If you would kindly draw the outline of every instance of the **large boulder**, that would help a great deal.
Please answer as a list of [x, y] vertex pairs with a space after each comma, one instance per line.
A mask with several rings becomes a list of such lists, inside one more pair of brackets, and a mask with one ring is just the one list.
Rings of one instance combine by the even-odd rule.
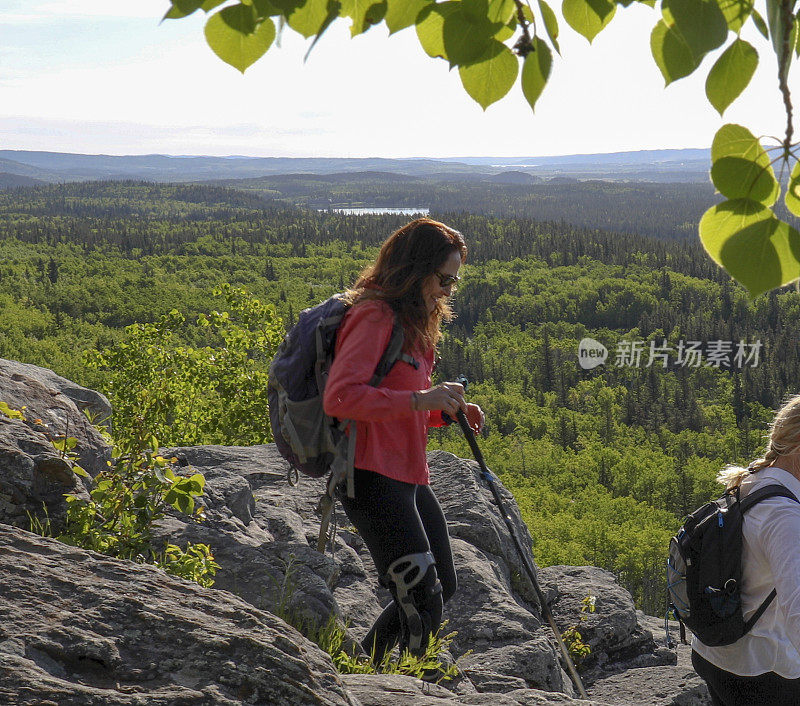
[[327, 655], [284, 622], [225, 591], [203, 589], [193, 583], [171, 577], [154, 567], [110, 559], [0, 524], [0, 596], [0, 703], [16, 706], [119, 706], [272, 704], [356, 706]]
[[0, 415], [0, 523], [10, 524], [29, 529], [32, 521], [45, 524], [49, 521], [53, 528], [58, 528], [64, 522], [66, 511], [65, 493], [87, 498], [88, 494], [84, 486], [69, 464], [43, 434], [34, 431], [22, 421]]
[[[540, 570], [541, 581], [548, 589], [548, 600], [557, 623], [566, 627], [575, 625], [591, 652], [581, 665], [584, 680], [590, 683], [595, 679], [628, 669], [661, 665], [675, 665], [677, 658], [675, 652], [661, 644], [657, 644], [650, 629], [641, 623], [630, 593], [621, 587], [612, 573], [596, 567], [552, 566]], [[590, 596], [594, 602], [594, 611], [582, 610], [583, 601]]]
[[448, 706], [452, 705], [493, 706], [612, 706], [615, 702], [576, 700], [562, 694], [531, 689], [515, 689], [502, 694], [486, 693], [455, 694], [442, 686], [424, 683], [414, 678], [396, 675], [344, 675], [343, 680], [351, 694], [357, 697], [362, 706]]
[[[163, 449], [164, 454], [180, 460], [183, 473], [202, 472], [206, 478], [206, 521], [198, 524], [176, 515], [160, 525], [161, 540], [180, 544], [201, 541], [210, 545], [220, 566], [216, 586], [230, 590], [261, 609], [273, 611], [306, 626], [323, 626], [332, 615], [347, 623], [351, 642], [361, 638], [391, 597], [379, 584], [374, 566], [361, 538], [339, 509], [334, 553], [322, 555], [314, 550], [320, 523], [313, 509], [323, 491], [323, 482], [304, 478], [293, 488], [287, 480], [287, 466], [273, 445], [249, 447], [210, 446]], [[456, 659], [469, 684], [481, 692], [505, 692], [531, 688], [573, 694], [573, 685], [562, 669], [550, 627], [542, 622], [535, 591], [527, 578], [509, 533], [476, 464], [441, 451], [428, 454], [434, 488], [448, 520], [459, 582], [458, 594], [445, 608], [446, 632], [455, 631], [450, 658]], [[593, 647], [592, 674], [597, 678], [631, 667], [674, 663], [673, 656], [656, 645], [649, 630], [639, 625], [631, 598], [610, 573], [582, 568], [543, 569], [541, 579], [560, 625], [566, 627], [581, 620], [580, 601], [589, 590], [600, 597], [597, 612], [590, 617], [585, 636]], [[513, 525], [525, 548], [532, 542], [510, 493], [498, 483]], [[527, 560], [535, 567], [531, 553]]]

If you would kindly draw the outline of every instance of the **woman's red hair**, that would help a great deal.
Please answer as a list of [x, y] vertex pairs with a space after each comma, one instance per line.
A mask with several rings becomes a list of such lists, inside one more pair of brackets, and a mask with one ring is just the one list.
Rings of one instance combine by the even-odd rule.
[[410, 222], [393, 233], [385, 240], [374, 263], [364, 270], [348, 295], [352, 302], [370, 299], [379, 299], [387, 302], [398, 315], [406, 333], [406, 349], [418, 346], [424, 349], [436, 346], [441, 336], [440, 328], [442, 320], [449, 320], [452, 316], [452, 311], [446, 300], [438, 299], [435, 309], [429, 313], [423, 300], [422, 289], [424, 281], [443, 265], [453, 252], [458, 252], [462, 261], [466, 259], [467, 249], [463, 236], [458, 231], [430, 218], [419, 218]]

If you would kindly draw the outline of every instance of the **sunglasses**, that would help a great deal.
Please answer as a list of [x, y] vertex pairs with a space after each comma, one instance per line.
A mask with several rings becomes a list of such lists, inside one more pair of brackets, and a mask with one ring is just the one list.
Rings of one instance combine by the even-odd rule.
[[452, 275], [444, 274], [440, 272], [435, 270], [434, 273], [437, 277], [442, 288], [448, 287], [452, 285], [456, 285], [461, 279], [458, 275]]

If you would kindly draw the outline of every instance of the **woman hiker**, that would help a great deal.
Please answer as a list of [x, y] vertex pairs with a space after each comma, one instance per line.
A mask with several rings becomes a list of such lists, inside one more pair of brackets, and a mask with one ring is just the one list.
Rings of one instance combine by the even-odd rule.
[[[484, 416], [479, 406], [465, 402], [463, 385], [450, 381], [431, 387], [435, 349], [441, 335], [441, 323], [452, 315], [448, 302], [468, 249], [460, 232], [429, 218], [416, 219], [395, 232], [383, 244], [375, 262], [366, 268], [347, 295], [353, 303], [339, 328], [333, 361], [323, 396], [325, 413], [337, 418], [355, 420], [357, 429], [354, 469], [354, 498], [339, 494], [345, 512], [364, 540], [383, 584], [394, 596], [361, 643], [377, 664], [399, 641], [401, 652], [407, 648], [415, 657], [424, 654], [430, 638], [440, 627], [443, 605], [456, 591], [457, 581], [445, 517], [430, 486], [426, 452], [428, 426], [443, 426], [443, 411], [453, 419], [461, 409], [476, 432], [482, 428]], [[368, 384], [389, 340], [396, 316], [403, 327], [405, 360], [399, 360], [376, 388]]]
[[[692, 662], [696, 671], [707, 683], [714, 706], [797, 706], [800, 702], [800, 504], [787, 497], [774, 497], [762, 501], [748, 510], [743, 525], [743, 545], [742, 554], [743, 576], [742, 609], [746, 621], [775, 588], [778, 594], [749, 632], [734, 643], [726, 646], [708, 647], [696, 638], [692, 642]], [[741, 498], [765, 484], [782, 484], [800, 500], [800, 394], [790, 399], [777, 413], [772, 423], [764, 457], [755, 461], [746, 469], [729, 465], [717, 477], [729, 489], [739, 485]]]

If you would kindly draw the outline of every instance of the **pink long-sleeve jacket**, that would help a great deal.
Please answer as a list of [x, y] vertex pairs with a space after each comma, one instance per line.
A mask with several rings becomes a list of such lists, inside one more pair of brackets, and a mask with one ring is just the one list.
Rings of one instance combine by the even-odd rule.
[[444, 425], [440, 411], [413, 411], [411, 402], [412, 392], [430, 388], [435, 350], [411, 350], [410, 354], [419, 364], [419, 369], [400, 359], [376, 388], [368, 384], [389, 341], [394, 321], [394, 313], [387, 303], [379, 300], [368, 300], [356, 304], [347, 313], [338, 331], [334, 357], [324, 394], [325, 413], [338, 418], [355, 420], [357, 428], [355, 467], [377, 472], [393, 479], [414, 484], [429, 484], [429, 470], [425, 454], [429, 426]]

